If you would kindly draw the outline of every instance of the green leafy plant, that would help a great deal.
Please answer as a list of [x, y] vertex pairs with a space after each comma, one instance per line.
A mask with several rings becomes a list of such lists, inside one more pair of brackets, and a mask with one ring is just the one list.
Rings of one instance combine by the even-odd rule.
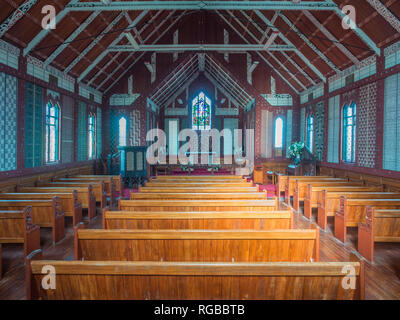
[[300, 142], [300, 141], [292, 144], [289, 148], [288, 154], [290, 159], [295, 163], [299, 163], [301, 159], [300, 158], [305, 146], [304, 142]]

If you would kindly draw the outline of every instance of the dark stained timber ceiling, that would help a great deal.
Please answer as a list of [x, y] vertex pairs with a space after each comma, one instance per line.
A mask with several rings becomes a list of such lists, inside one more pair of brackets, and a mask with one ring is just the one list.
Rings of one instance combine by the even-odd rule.
[[[322, 82], [327, 82], [327, 78], [373, 55], [382, 55], [382, 48], [400, 40], [400, 0], [325, 0], [281, 1], [277, 0], [209, 1], [165, 1], [59, 0], [51, 1], [57, 12], [56, 30], [46, 30], [42, 28], [42, 8], [50, 2], [46, 0], [0, 0], [0, 37], [22, 49], [24, 56], [31, 55], [88, 85], [103, 92], [108, 91], [133, 64], [146, 54], [154, 52], [172, 52], [171, 36], [177, 28], [191, 30], [193, 36], [190, 43], [178, 43], [192, 45], [199, 44], [198, 53], [208, 49], [204, 45], [218, 45], [216, 31], [208, 29], [204, 32], [199, 29], [199, 25], [213, 25], [217, 23], [232, 34], [232, 50], [255, 53], [266, 63], [276, 70], [298, 93]], [[357, 29], [346, 29], [342, 26], [345, 15], [342, 11], [343, 6], [354, 6]], [[196, 47], [183, 49], [196, 51]]]

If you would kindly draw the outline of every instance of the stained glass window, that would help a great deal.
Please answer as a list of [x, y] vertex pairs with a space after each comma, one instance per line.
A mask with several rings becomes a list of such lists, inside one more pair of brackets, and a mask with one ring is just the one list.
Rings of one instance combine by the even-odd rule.
[[49, 102], [46, 106], [46, 163], [53, 163], [59, 161], [59, 107], [56, 103], [56, 106]]
[[192, 130], [211, 130], [211, 100], [202, 92], [192, 100]]
[[314, 138], [314, 114], [313, 116], [312, 114], [307, 117], [307, 146], [310, 151], [313, 152]]
[[355, 151], [356, 129], [356, 106], [353, 102], [351, 105], [345, 105], [343, 109], [343, 128], [342, 159], [347, 162], [354, 163], [355, 161]]
[[89, 114], [88, 121], [88, 155], [89, 159], [94, 159], [96, 154], [96, 139], [95, 141], [96, 133], [96, 122], [95, 115], [93, 114]]
[[126, 136], [127, 130], [127, 122], [125, 118], [123, 117], [121, 117], [119, 121], [119, 146], [126, 146], [127, 142], [127, 134]]

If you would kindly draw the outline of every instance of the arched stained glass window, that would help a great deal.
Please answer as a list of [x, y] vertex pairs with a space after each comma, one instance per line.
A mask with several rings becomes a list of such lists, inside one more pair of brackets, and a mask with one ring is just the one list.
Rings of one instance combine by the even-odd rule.
[[313, 152], [314, 138], [314, 114], [313, 116], [312, 114], [307, 117], [307, 146], [310, 151]]
[[59, 107], [56, 103], [56, 106], [49, 102], [46, 106], [46, 159], [46, 163], [53, 163], [59, 161]]
[[192, 130], [211, 130], [211, 101], [203, 92], [199, 92], [201, 93], [193, 99], [192, 104]]
[[89, 114], [88, 121], [88, 155], [89, 159], [94, 159], [96, 155], [96, 138], [95, 140], [96, 134], [96, 119], [94, 114]]
[[126, 121], [125, 117], [121, 117], [119, 121], [119, 146], [126, 146], [127, 144], [127, 119]]
[[346, 162], [353, 163], [355, 162], [355, 152], [356, 130], [356, 106], [353, 102], [351, 105], [345, 105], [343, 109], [343, 130], [342, 153], [342, 160]]
[[283, 120], [281, 117], [277, 117], [275, 121], [275, 131], [274, 138], [275, 136], [274, 143], [274, 147], [277, 148], [283, 148]]

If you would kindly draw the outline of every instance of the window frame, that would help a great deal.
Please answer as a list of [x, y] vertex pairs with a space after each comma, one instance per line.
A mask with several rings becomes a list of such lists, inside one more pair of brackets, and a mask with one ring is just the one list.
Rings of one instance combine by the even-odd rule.
[[[282, 115], [277, 115], [274, 120], [273, 125], [273, 153], [274, 157], [278, 157], [281, 158], [285, 157], [285, 143], [286, 139], [285, 134], [285, 124], [286, 126], [285, 117]], [[276, 132], [278, 118], [279, 119], [281, 119], [282, 123], [282, 129], [281, 142], [282, 146], [280, 147], [276, 147], [276, 136], [277, 130]], [[278, 154], [277, 150], [281, 150], [281, 154]]]
[[[212, 128], [212, 101], [210, 97], [203, 91], [201, 91], [191, 99], [191, 129], [193, 130], [200, 131], [204, 131], [211, 130]], [[210, 103], [209, 102], [210, 111], [209, 115], [210, 117], [209, 124], [209, 128], [208, 128], [205, 126], [204, 125], [202, 129], [200, 126], [194, 126], [193, 122], [194, 118], [194, 111], [193, 109], [195, 105], [194, 103], [195, 99], [199, 99], [199, 98], [202, 93], [203, 93], [205, 102], [206, 102], [206, 99], [208, 99]], [[195, 104], [197, 105], [200, 103], [198, 102]]]
[[[126, 117], [125, 116], [121, 116], [118, 121], [118, 146], [127, 146], [128, 138], [128, 134], [127, 136], [128, 130], [128, 121]], [[125, 120], [125, 138], [124, 136], [125, 144], [123, 145], [121, 145], [121, 125], [121, 120]]]
[[[305, 126], [306, 124], [305, 136], [305, 144], [312, 154], [314, 153], [315, 139], [315, 118], [314, 113], [310, 112], [307, 116]], [[310, 131], [312, 134], [312, 138], [311, 145], [309, 139], [310, 137]], [[311, 126], [309, 120], [312, 119], [312, 123]]]
[[[88, 115], [88, 125], [87, 129], [88, 133], [88, 150], [87, 148], [88, 155], [88, 159], [91, 160], [96, 159], [96, 147], [97, 149], [96, 143], [96, 139], [97, 121], [96, 116], [94, 113], [90, 112]], [[90, 121], [92, 119], [94, 119], [94, 121], [93, 126]], [[91, 145], [91, 141], [92, 143], [92, 151], [90, 154]], [[92, 140], [91, 137], [91, 132], [93, 133], [92, 136]]]
[[[351, 165], [355, 165], [357, 162], [357, 145], [356, 141], [357, 127], [357, 105], [353, 100], [351, 103], [347, 103], [342, 107], [341, 114], [341, 154], [340, 159], [342, 163]], [[352, 142], [351, 153], [352, 153], [350, 161], [347, 158], [347, 127], [352, 127], [352, 139], [351, 144]], [[346, 116], [348, 108], [353, 108], [352, 116]], [[348, 119], [353, 119], [352, 124], [348, 124]]]
[[[53, 103], [49, 100], [45, 107], [45, 165], [59, 164], [60, 160], [60, 142], [61, 136], [60, 134], [61, 130], [60, 126], [61, 110], [59, 103]], [[50, 127], [55, 127], [54, 151], [55, 153], [54, 161], [50, 161], [50, 143], [51, 145], [50, 136]], [[51, 109], [55, 109], [55, 115], [51, 117]], [[50, 118], [54, 118], [54, 124], [50, 124]]]

